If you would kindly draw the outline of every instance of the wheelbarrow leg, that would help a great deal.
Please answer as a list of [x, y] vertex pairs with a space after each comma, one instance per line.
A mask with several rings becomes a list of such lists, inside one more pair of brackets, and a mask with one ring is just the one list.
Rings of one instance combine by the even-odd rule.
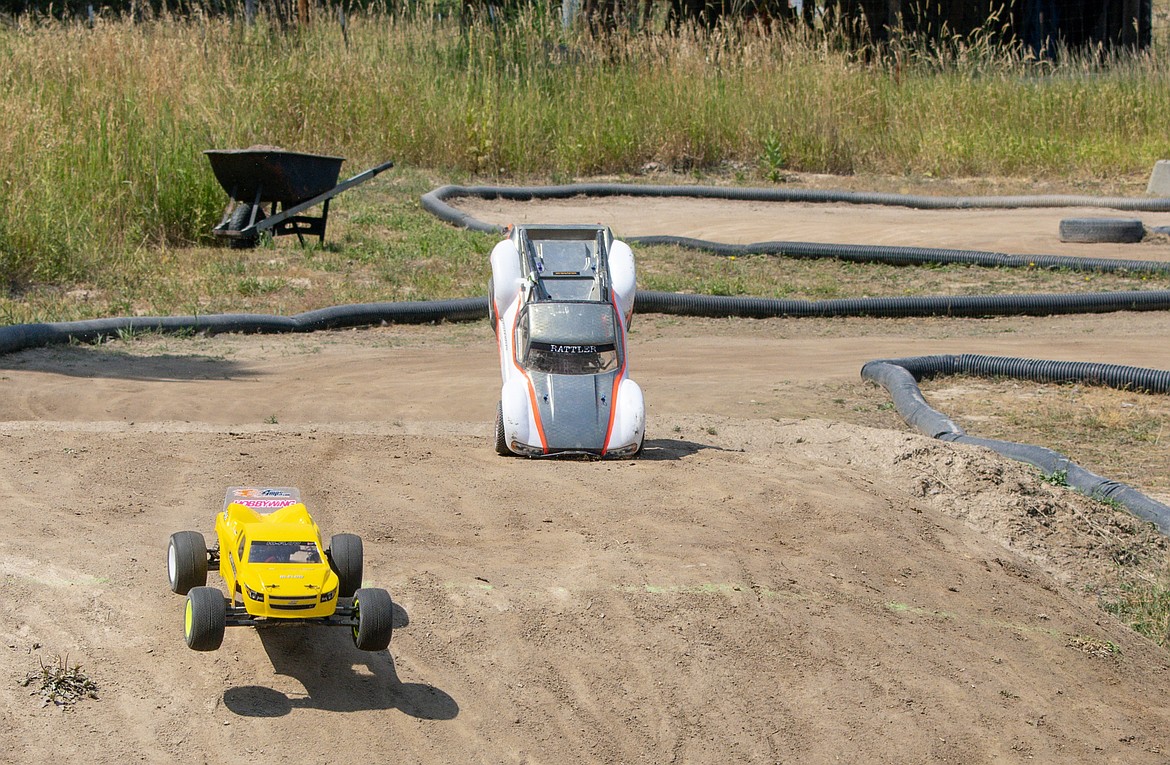
[[323, 204], [323, 208], [320, 225], [319, 242], [322, 246], [325, 238], [325, 232], [331, 199], [326, 199]]
[[263, 185], [258, 185], [254, 201], [251, 212], [250, 218], [246, 227], [249, 228], [255, 225], [260, 204], [263, 189]]

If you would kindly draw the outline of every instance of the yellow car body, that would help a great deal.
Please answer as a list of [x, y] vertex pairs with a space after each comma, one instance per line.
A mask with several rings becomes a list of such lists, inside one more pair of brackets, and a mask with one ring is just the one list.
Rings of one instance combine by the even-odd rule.
[[[216, 546], [208, 549], [203, 533], [187, 530], [172, 533], [167, 548], [167, 572], [171, 591], [187, 597], [184, 615], [184, 638], [189, 648], [199, 651], [214, 651], [221, 647], [226, 627], [308, 624], [349, 628], [356, 648], [365, 651], [385, 651], [392, 637], [395, 605], [384, 588], [363, 587], [363, 545], [359, 535], [344, 533], [332, 535], [326, 548], [318, 528], [294, 488], [230, 487], [215, 521]], [[207, 587], [207, 574], [216, 568], [229, 589], [229, 598], [218, 587]]]
[[219, 571], [233, 597], [233, 603], [238, 598], [250, 616], [277, 619], [300, 619], [332, 616], [337, 608], [339, 580], [327, 560], [319, 529], [303, 503], [294, 501], [268, 513], [260, 513], [254, 506], [262, 501], [241, 497], [236, 500], [229, 494], [223, 511], [216, 516], [215, 530], [219, 545]]

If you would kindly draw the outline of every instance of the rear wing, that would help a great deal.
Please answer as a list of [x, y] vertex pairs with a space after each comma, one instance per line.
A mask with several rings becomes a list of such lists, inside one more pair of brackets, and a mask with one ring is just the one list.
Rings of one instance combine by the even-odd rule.
[[572, 225], [559, 226], [545, 225], [523, 225], [516, 227], [517, 248], [522, 255], [522, 272], [537, 289], [537, 300], [608, 300], [608, 253], [613, 237], [607, 226]]
[[245, 506], [260, 514], [265, 514], [301, 502], [299, 489], [290, 487], [232, 487], [227, 490], [223, 510], [225, 514], [229, 505], [238, 504]]

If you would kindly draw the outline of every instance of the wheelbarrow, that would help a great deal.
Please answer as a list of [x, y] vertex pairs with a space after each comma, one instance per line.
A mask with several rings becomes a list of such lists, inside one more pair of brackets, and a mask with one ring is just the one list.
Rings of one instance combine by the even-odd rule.
[[[323, 243], [331, 198], [372, 178], [393, 166], [393, 161], [384, 163], [337, 183], [344, 158], [288, 151], [270, 147], [255, 147], [241, 150], [205, 150], [215, 176], [230, 198], [221, 223], [213, 228], [213, 235], [227, 239], [231, 247], [246, 248], [254, 246], [263, 232], [270, 232], [272, 236], [295, 234], [303, 245], [305, 235], [316, 236]], [[322, 204], [321, 216], [304, 215], [304, 211]]]

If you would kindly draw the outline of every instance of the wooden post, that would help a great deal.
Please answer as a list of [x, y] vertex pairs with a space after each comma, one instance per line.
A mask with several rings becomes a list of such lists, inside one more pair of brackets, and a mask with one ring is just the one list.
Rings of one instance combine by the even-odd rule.
[[298, 0], [298, 21], [301, 26], [307, 27], [309, 23], [309, 5], [308, 0]]

